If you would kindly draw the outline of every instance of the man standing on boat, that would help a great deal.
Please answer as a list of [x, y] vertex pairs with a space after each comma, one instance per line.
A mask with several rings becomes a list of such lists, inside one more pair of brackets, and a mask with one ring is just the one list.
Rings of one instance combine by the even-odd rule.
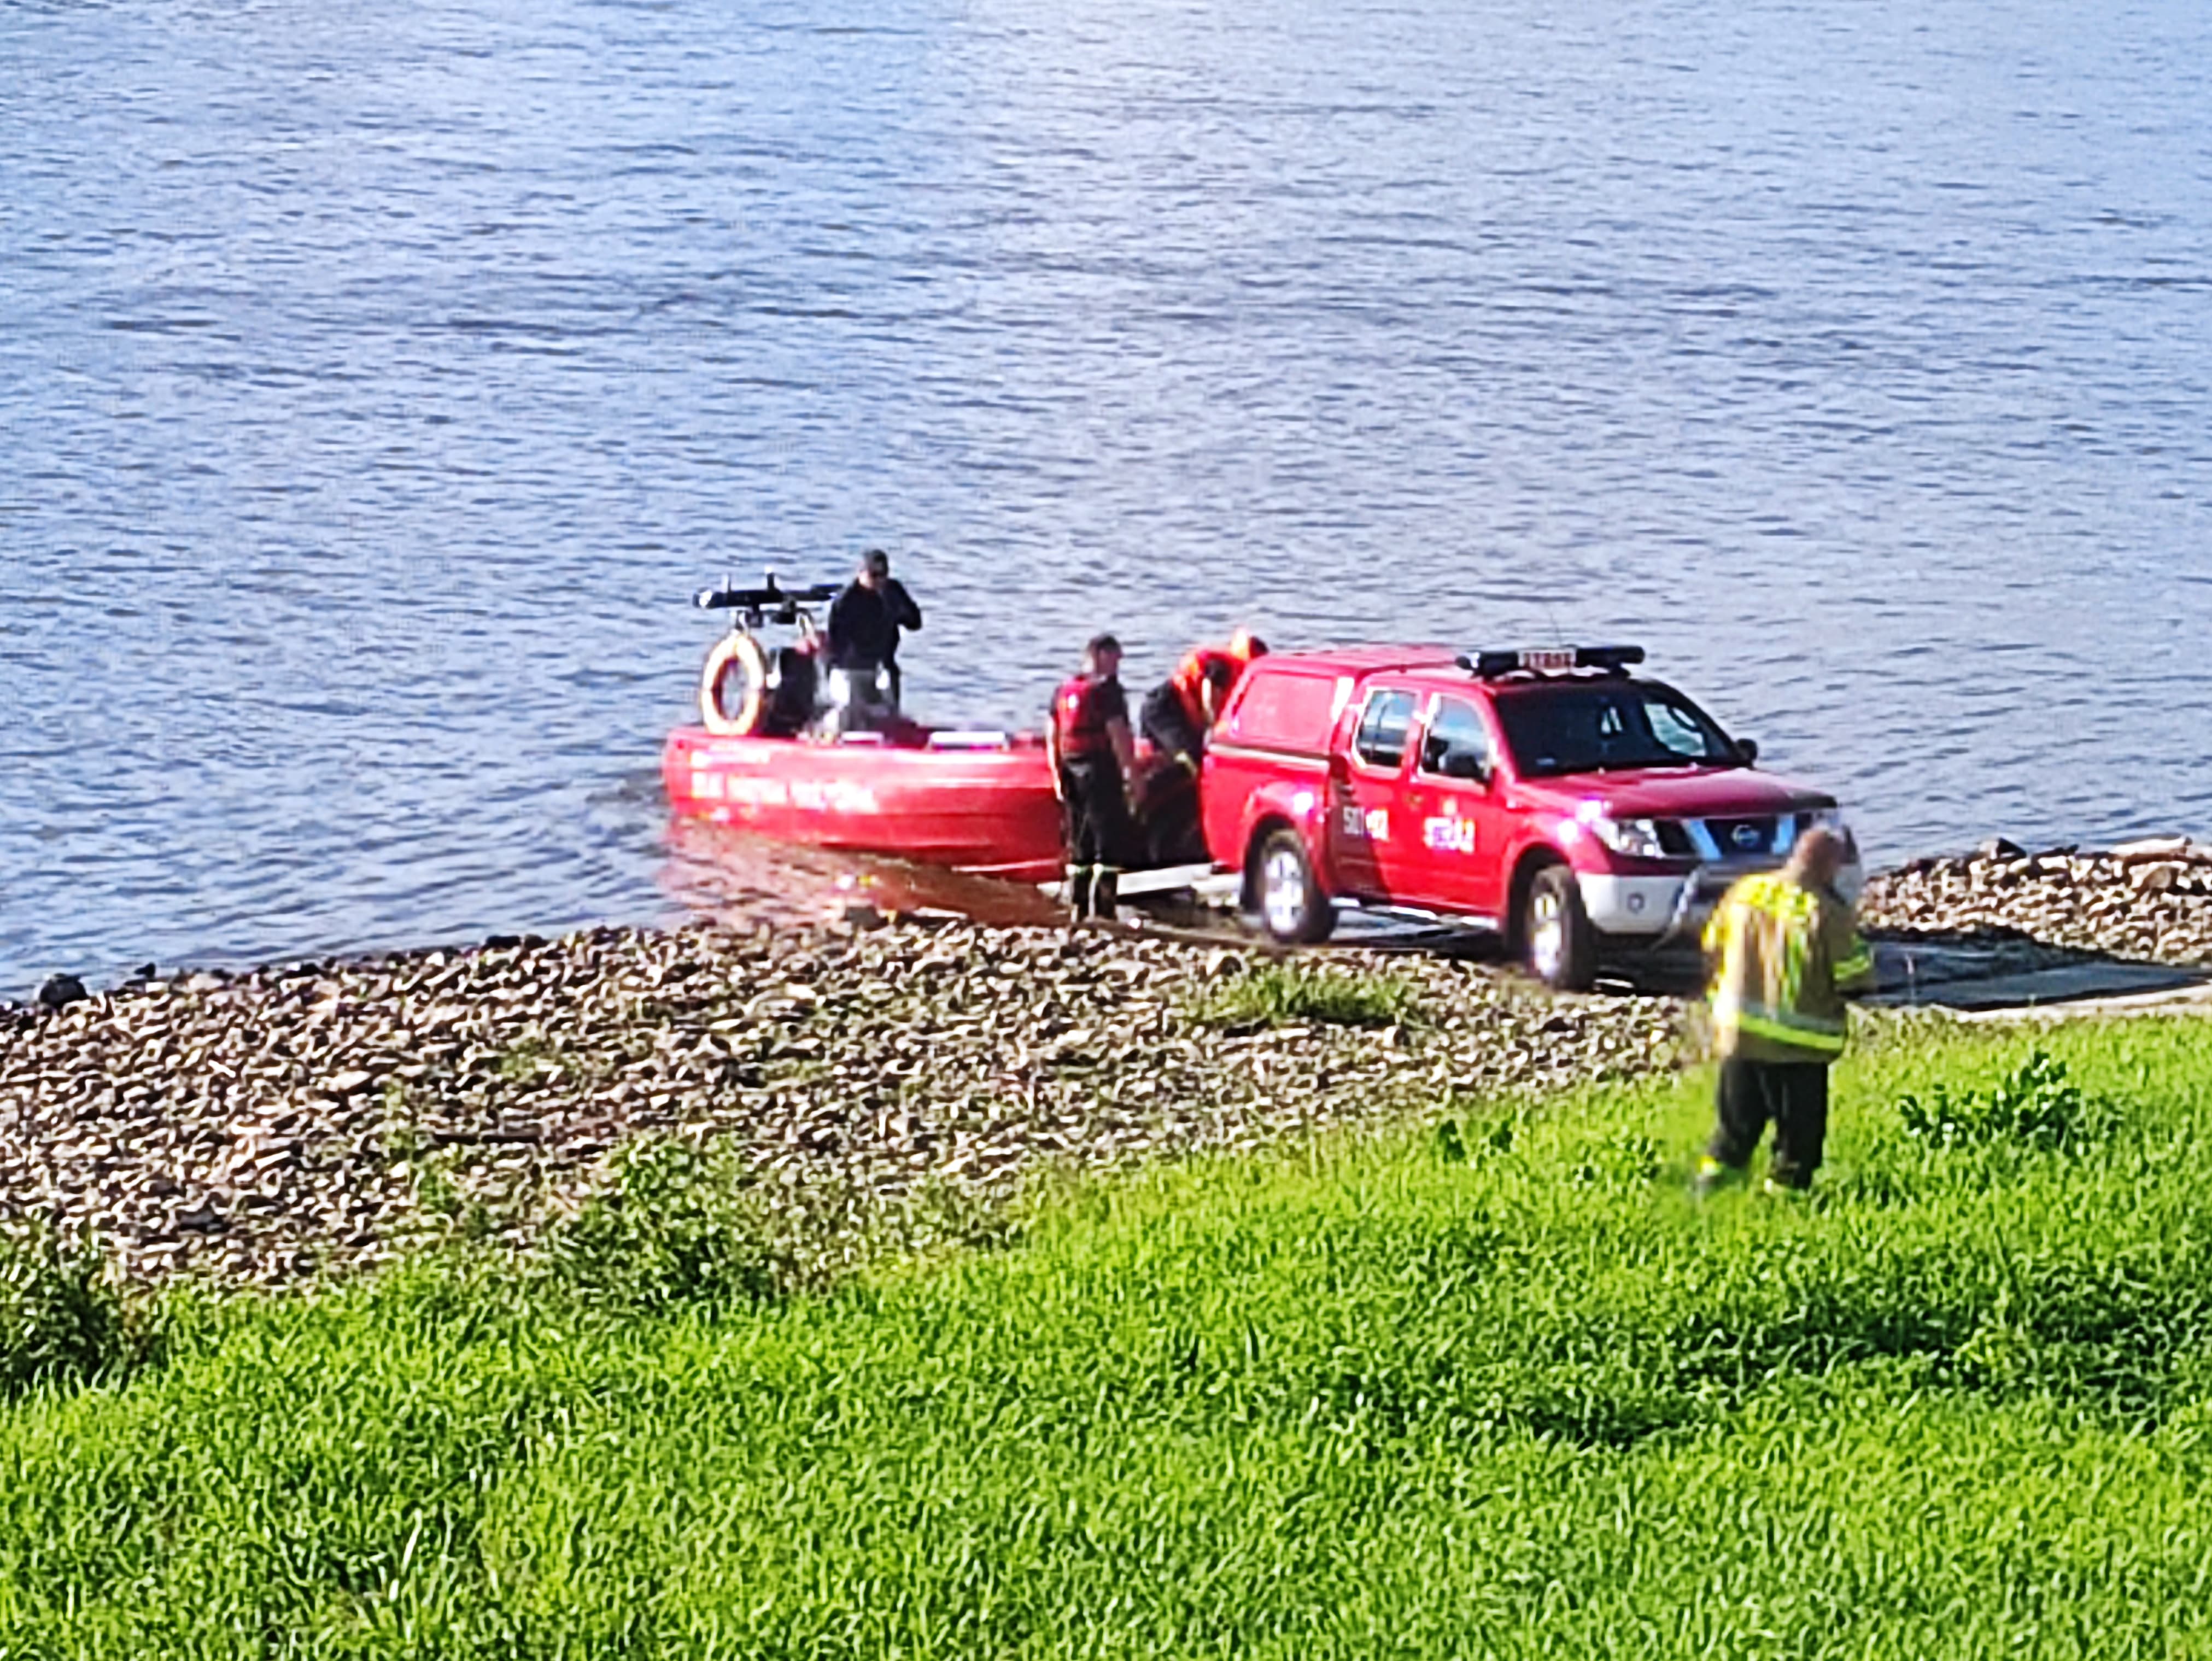
[[922, 613], [902, 583], [890, 576], [889, 555], [882, 549], [871, 549], [864, 555], [860, 571], [830, 605], [827, 630], [830, 668], [869, 675], [879, 668], [887, 672], [891, 707], [900, 706], [902, 682], [896, 658], [902, 630], [919, 631], [922, 626]]
[[1073, 916], [1110, 918], [1115, 915], [1119, 869], [1130, 838], [1128, 804], [1134, 757], [1126, 696], [1117, 678], [1121, 648], [1112, 634], [1094, 636], [1085, 649], [1083, 672], [1063, 684], [1055, 693], [1046, 732], [1048, 760], [1065, 812], [1069, 902]]

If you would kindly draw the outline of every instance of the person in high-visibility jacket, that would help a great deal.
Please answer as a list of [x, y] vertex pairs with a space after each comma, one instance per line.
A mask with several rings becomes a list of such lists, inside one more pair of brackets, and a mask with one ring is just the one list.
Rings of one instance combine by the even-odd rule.
[[1848, 1025], [1842, 994], [1872, 984], [1874, 965], [1848, 907], [1832, 888], [1848, 853], [1841, 837], [1822, 827], [1801, 836], [1783, 870], [1746, 876], [1729, 888], [1706, 927], [1704, 943], [1715, 967], [1709, 1002], [1716, 1049], [1722, 1059], [1717, 1092], [1717, 1125], [1696, 1179], [1698, 1192], [1708, 1193], [1744, 1172], [1768, 1124], [1775, 1128], [1766, 1186], [1771, 1191], [1808, 1188], [1822, 1159], [1828, 1110], [1828, 1068], [1844, 1051]]

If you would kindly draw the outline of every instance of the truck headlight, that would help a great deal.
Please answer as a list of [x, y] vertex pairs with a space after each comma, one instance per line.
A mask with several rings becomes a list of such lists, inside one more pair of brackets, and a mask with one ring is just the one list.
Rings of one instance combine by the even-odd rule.
[[1614, 819], [1600, 814], [1589, 818], [1587, 822], [1590, 832], [1607, 849], [1619, 855], [1646, 858], [1664, 858], [1667, 854], [1661, 840], [1657, 821], [1647, 818]]

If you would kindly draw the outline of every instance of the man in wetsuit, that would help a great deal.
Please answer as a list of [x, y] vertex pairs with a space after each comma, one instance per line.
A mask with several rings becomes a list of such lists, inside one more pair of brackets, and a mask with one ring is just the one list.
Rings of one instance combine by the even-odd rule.
[[1196, 786], [1207, 738], [1245, 666], [1267, 650], [1265, 643], [1242, 630], [1226, 648], [1200, 646], [1188, 653], [1172, 675], [1146, 695], [1140, 709], [1140, 728], [1164, 763], [1146, 782], [1142, 812], [1152, 858], [1162, 866], [1202, 860], [1206, 856], [1199, 830], [1200, 804]]
[[889, 675], [890, 703], [894, 709], [900, 705], [902, 684], [896, 657], [902, 630], [918, 631], [922, 626], [922, 614], [903, 585], [890, 576], [889, 556], [880, 548], [866, 552], [859, 573], [830, 605], [827, 630], [830, 668], [866, 674], [881, 667]]
[[1083, 672], [1063, 684], [1054, 694], [1046, 735], [1048, 761], [1065, 813], [1069, 897], [1072, 916], [1111, 919], [1115, 913], [1119, 870], [1130, 839], [1128, 799], [1134, 757], [1126, 697], [1117, 678], [1121, 648], [1113, 635], [1101, 634], [1086, 644]]
[[1146, 695], [1140, 709], [1140, 730], [1166, 761], [1178, 765], [1194, 777], [1200, 769], [1207, 735], [1237, 678], [1240, 666], [1224, 650], [1201, 646], [1187, 654], [1175, 672]]
[[1224, 651], [1202, 646], [1187, 654], [1175, 672], [1146, 695], [1139, 713], [1140, 729], [1160, 758], [1144, 778], [1137, 809], [1150, 862], [1163, 867], [1195, 861], [1206, 858], [1200, 827], [1199, 776], [1207, 737], [1235, 682], [1239, 667]]

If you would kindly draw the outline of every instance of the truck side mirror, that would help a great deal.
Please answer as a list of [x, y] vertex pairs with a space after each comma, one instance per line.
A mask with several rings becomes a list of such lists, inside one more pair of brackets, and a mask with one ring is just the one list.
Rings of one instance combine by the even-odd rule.
[[1747, 766], [1755, 763], [1759, 753], [1759, 747], [1756, 740], [1749, 738], [1740, 738], [1735, 740], [1735, 751], [1741, 763]]

